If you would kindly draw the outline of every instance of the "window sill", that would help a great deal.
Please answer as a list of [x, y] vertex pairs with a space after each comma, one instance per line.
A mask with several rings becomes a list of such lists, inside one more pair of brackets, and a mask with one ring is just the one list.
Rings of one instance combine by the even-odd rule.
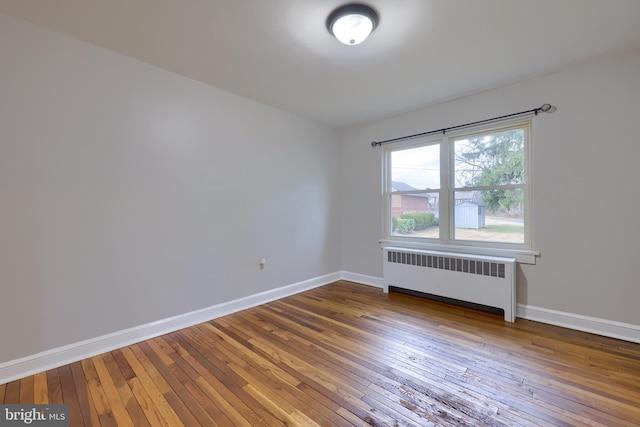
[[536, 265], [536, 257], [540, 256], [540, 252], [525, 250], [481, 247], [475, 246], [451, 245], [432, 243], [417, 242], [400, 240], [384, 239], [379, 241], [382, 248], [391, 247], [400, 247], [412, 249], [429, 250], [454, 253], [460, 253], [486, 256], [490, 256], [508, 258], [514, 258], [519, 263]]

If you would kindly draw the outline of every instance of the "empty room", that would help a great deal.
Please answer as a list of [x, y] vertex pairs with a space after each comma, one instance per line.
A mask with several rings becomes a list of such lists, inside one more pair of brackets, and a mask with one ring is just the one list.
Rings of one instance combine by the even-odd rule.
[[635, 265], [640, 243], [640, 137], [640, 2], [636, 0], [412, 0], [348, 2], [333, 0], [181, 0], [1, 0], [0, 5], [0, 425], [119, 426], [638, 426], [640, 421], [640, 277]]

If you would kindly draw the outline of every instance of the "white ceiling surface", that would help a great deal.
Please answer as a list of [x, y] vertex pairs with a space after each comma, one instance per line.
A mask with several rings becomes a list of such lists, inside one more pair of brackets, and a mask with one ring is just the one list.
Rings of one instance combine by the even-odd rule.
[[343, 46], [326, 31], [326, 18], [333, 9], [345, 2], [330, 0], [0, 0], [0, 12], [60, 32], [236, 94], [338, 127], [376, 119], [451, 99], [554, 70], [591, 57], [640, 45], [640, 0], [365, 0], [381, 14], [379, 26], [367, 41], [357, 46]]

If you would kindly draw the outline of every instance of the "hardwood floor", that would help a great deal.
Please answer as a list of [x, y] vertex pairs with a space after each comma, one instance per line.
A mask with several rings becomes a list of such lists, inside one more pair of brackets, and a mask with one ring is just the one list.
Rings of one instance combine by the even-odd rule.
[[400, 294], [383, 294], [380, 289], [342, 281], [16, 381], [0, 386], [0, 403], [69, 403], [72, 426], [259, 426], [352, 426], [430, 426], [636, 426], [640, 424], [640, 345], [518, 319], [515, 324], [505, 323], [502, 317]]

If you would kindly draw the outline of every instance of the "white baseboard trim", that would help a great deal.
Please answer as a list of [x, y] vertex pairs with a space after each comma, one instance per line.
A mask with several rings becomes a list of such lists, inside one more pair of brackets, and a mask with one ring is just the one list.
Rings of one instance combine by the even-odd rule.
[[[0, 363], [0, 385], [5, 383], [120, 348], [252, 307], [341, 280], [345, 280], [377, 287], [384, 288], [383, 278], [344, 271], [329, 274], [209, 307], [82, 341], [6, 362]], [[633, 342], [640, 343], [640, 326], [526, 305], [517, 304], [517, 317]]]
[[[517, 304], [516, 311], [516, 317], [595, 334], [627, 341], [631, 342], [640, 343], [640, 325], [636, 325], [587, 316], [564, 312], [521, 304]], [[342, 279], [368, 285], [379, 287], [384, 289], [384, 282], [383, 278], [342, 271], [341, 276]]]
[[[636, 325], [609, 320], [586, 316], [522, 304], [516, 304], [516, 316], [520, 318], [576, 330], [632, 342], [640, 343], [640, 325]], [[346, 271], [342, 271], [341, 274], [342, 279], [367, 285], [376, 286], [384, 289], [384, 279], [380, 277], [367, 276], [363, 274], [353, 273]]]
[[376, 287], [384, 288], [384, 283], [383, 278], [379, 277], [370, 276], [357, 273], [354, 273], [346, 271], [341, 271], [341, 279], [344, 280], [358, 283]]
[[640, 325], [636, 325], [603, 319], [542, 308], [528, 305], [517, 304], [517, 317], [539, 322], [595, 334], [628, 341], [638, 343], [640, 343]]
[[334, 282], [342, 278], [342, 272], [336, 272], [235, 300], [138, 326], [45, 351], [18, 359], [0, 363], [0, 385], [8, 382], [84, 359], [162, 335], [275, 300]]

